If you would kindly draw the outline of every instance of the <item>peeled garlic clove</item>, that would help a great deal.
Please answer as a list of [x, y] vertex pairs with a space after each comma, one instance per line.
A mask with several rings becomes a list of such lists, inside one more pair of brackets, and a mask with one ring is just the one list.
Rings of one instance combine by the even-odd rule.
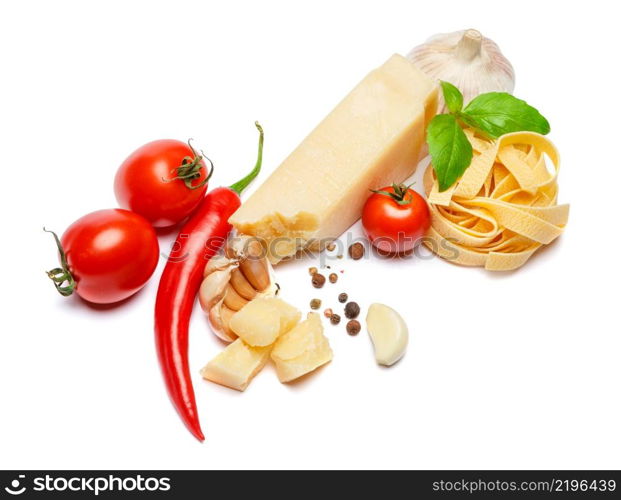
[[397, 362], [404, 354], [407, 347], [408, 339], [408, 329], [402, 317], [393, 309], [383, 304], [377, 303], [373, 303], [369, 308], [366, 319], [367, 327], [370, 336], [372, 340], [375, 352], [376, 361], [381, 365], [390, 366]]
[[[495, 42], [482, 36], [477, 30], [471, 29], [444, 34], [439, 34], [430, 38], [423, 44], [414, 48], [407, 56], [421, 70], [433, 79], [447, 81], [458, 87], [464, 97], [464, 106], [479, 94], [494, 91], [511, 93], [514, 89], [515, 77], [512, 65], [504, 56]], [[445, 112], [444, 100], [440, 97], [439, 112]]]

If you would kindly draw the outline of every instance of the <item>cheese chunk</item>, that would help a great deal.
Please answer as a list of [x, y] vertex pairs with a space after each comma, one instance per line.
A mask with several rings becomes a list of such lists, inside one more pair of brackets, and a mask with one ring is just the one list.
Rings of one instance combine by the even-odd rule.
[[332, 352], [328, 339], [324, 336], [320, 316], [316, 313], [309, 313], [307, 319], [296, 326], [278, 339], [271, 354], [272, 359], [275, 364], [279, 380], [284, 383], [300, 377], [314, 370], [332, 359]]
[[265, 297], [252, 300], [232, 316], [229, 322], [229, 326], [234, 333], [248, 344], [252, 346], [264, 346], [271, 345], [276, 339], [297, 324], [302, 314], [294, 307], [275, 297]]
[[321, 249], [331, 240], [339, 236], [361, 216], [361, 211], [371, 189], [402, 181], [415, 171], [424, 142], [426, 126], [437, 110], [437, 86], [404, 57], [394, 54], [385, 64], [373, 71], [324, 119], [255, 192], [228, 220], [239, 232], [264, 239], [272, 263], [292, 255], [301, 248]]
[[239, 338], [229, 345], [206, 365], [201, 371], [202, 377], [218, 384], [240, 391], [244, 391], [257, 373], [265, 366], [270, 354], [271, 346], [265, 347], [253, 347], [246, 344]]

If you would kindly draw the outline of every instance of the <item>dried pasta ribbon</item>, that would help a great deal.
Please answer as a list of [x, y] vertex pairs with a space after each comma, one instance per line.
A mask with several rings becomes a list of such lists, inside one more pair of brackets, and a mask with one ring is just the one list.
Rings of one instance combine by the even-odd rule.
[[[557, 179], [560, 163], [559, 152], [545, 136], [530, 132], [518, 132], [504, 135], [494, 142], [478, 136], [474, 130], [466, 128], [465, 133], [473, 148], [473, 161], [460, 180], [444, 192], [440, 192], [433, 168], [429, 165], [423, 178], [431, 214], [431, 227], [425, 244], [438, 255], [454, 263], [469, 266], [480, 266], [492, 271], [506, 271], [520, 268], [543, 245], [549, 244], [561, 235], [568, 220], [569, 205], [557, 205], [558, 184]], [[553, 165], [553, 172], [549, 172], [545, 159], [546, 155]]]

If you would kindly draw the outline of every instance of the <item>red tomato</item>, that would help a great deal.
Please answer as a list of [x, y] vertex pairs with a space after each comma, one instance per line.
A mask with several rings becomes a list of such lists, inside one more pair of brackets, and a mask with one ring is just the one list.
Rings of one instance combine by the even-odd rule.
[[365, 203], [362, 216], [362, 224], [367, 237], [376, 248], [383, 252], [394, 254], [406, 252], [413, 249], [425, 234], [430, 225], [430, 213], [426, 202], [419, 194], [405, 186], [392, 184], [394, 185], [374, 192]]
[[132, 153], [123, 163], [118, 170], [115, 179], [114, 188], [117, 200], [122, 207], [142, 215], [156, 227], [168, 227], [179, 223], [196, 208], [204, 196], [207, 189], [208, 172], [203, 159], [189, 144], [175, 140], [165, 139], [147, 143]]
[[134, 294], [144, 286], [156, 268], [159, 254], [159, 246], [155, 231], [146, 219], [132, 212], [121, 209], [109, 209], [92, 212], [79, 219], [69, 226], [58, 243], [62, 267], [52, 270], [48, 274], [61, 294], [66, 296], [74, 292], [89, 302], [103, 304], [118, 302]]

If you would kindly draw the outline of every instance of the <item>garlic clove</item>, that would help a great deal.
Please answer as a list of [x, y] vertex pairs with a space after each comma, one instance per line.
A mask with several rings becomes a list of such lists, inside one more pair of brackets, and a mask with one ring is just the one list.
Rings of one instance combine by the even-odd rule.
[[229, 325], [230, 319], [235, 312], [226, 307], [221, 300], [208, 311], [208, 320], [213, 331], [218, 337], [227, 342], [233, 342], [238, 336], [230, 329]]
[[235, 311], [238, 311], [248, 304], [248, 300], [244, 299], [241, 295], [240, 296], [230, 282], [227, 285], [226, 291], [224, 295], [224, 304], [231, 309]]
[[227, 334], [233, 338], [237, 338], [237, 336], [230, 327], [230, 321], [233, 315], [237, 312], [229, 308], [224, 304], [222, 304], [220, 310], [220, 316], [225, 329]]
[[199, 291], [199, 301], [202, 308], [206, 313], [208, 311], [224, 298], [229, 282], [231, 271], [231, 269], [222, 269], [211, 273], [202, 281]]
[[366, 319], [367, 327], [368, 331], [373, 343], [377, 363], [387, 366], [390, 366], [397, 362], [404, 354], [408, 343], [408, 329], [402, 317], [393, 309], [383, 304], [375, 303], [369, 307]]
[[[436, 35], [428, 39], [425, 43], [414, 48], [407, 56], [416, 66], [433, 79], [447, 81], [459, 88], [464, 95], [464, 105], [481, 93], [497, 91], [513, 93], [515, 82], [515, 74], [511, 64], [502, 53], [496, 43], [482, 35], [476, 30], [470, 29], [449, 33]], [[444, 100], [440, 97], [439, 112], [445, 112]]]
[[238, 338], [229, 325], [233, 314], [255, 299], [265, 297], [274, 297], [278, 291], [272, 267], [264, 253], [263, 248], [256, 239], [241, 235], [229, 240], [225, 246], [224, 252], [213, 257], [205, 267], [205, 275], [199, 293], [199, 300], [206, 313], [212, 330], [219, 337], [228, 342]]
[[247, 300], [253, 300], [257, 295], [257, 291], [248, 280], [241, 270], [238, 268], [231, 271], [230, 281], [231, 285], [240, 296]]
[[270, 283], [270, 270], [271, 266], [268, 261], [266, 251], [262, 244], [254, 238], [249, 238], [244, 247], [244, 258], [240, 262], [240, 267], [242, 271], [256, 289], [262, 291], [266, 289]]
[[266, 257], [259, 258], [253, 257], [249, 257], [240, 262], [239, 266], [241, 271], [255, 289], [261, 291], [265, 290], [270, 284], [270, 275], [268, 267], [269, 265], [268, 261]]

